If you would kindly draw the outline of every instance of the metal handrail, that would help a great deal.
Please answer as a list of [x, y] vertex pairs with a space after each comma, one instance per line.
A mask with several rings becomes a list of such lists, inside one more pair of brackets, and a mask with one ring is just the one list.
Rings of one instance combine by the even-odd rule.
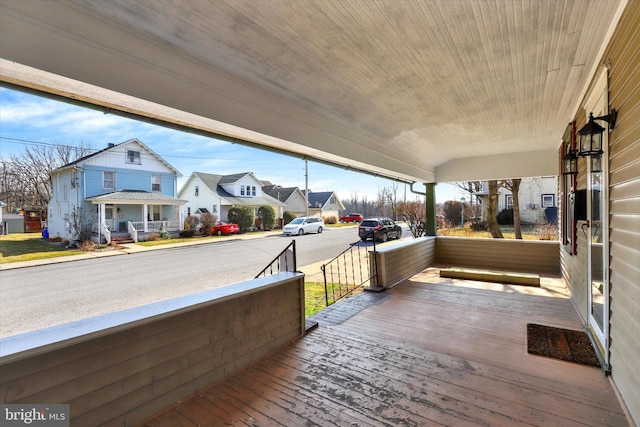
[[[274, 273], [274, 266], [277, 266], [277, 272], [287, 271], [290, 272], [295, 272], [297, 269], [296, 253], [295, 244], [295, 240], [291, 240], [293, 241], [286, 247], [259, 273], [254, 278], [258, 278], [262, 276], [266, 276]], [[291, 249], [292, 256], [290, 257], [287, 256], [287, 252]]]
[[[367, 253], [365, 257], [365, 262], [366, 274], [362, 273], [363, 265], [361, 250], [361, 240], [353, 243], [346, 249], [321, 267], [323, 274], [325, 290], [325, 301], [327, 306], [334, 302], [351, 294], [356, 290], [364, 286], [367, 282], [372, 283], [372, 279], [377, 278], [378, 273], [376, 257], [373, 258], [373, 276], [369, 260], [368, 254], [369, 250], [366, 246]], [[372, 229], [362, 240], [372, 239], [374, 253], [376, 244], [374, 231]], [[332, 299], [330, 304], [329, 291], [329, 282], [331, 282], [331, 293]], [[357, 253], [355, 260], [353, 255], [355, 246]], [[336, 294], [336, 283], [338, 292]], [[359, 271], [359, 277], [356, 276]]]

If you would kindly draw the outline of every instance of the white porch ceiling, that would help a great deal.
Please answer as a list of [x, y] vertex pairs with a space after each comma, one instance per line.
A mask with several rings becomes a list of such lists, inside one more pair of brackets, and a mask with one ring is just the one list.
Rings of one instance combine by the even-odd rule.
[[379, 0], [162, 0], [96, 0], [42, 1], [4, 0], [0, 2], [0, 73], [2, 81], [129, 112], [400, 179], [424, 182], [556, 174], [556, 152], [565, 129], [576, 110], [626, 0]]

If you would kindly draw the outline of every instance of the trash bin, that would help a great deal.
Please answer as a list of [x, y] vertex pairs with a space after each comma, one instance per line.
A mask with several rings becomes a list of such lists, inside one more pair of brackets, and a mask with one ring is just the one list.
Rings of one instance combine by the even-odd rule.
[[42, 235], [44, 239], [48, 239], [49, 237], [49, 233], [47, 228], [45, 226], [42, 231]]

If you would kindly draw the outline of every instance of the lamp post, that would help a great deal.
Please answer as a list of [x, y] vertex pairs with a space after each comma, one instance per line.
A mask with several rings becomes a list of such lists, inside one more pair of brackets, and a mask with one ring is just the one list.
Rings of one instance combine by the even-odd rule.
[[465, 228], [464, 227], [464, 205], [466, 201], [465, 197], [462, 197], [461, 200], [462, 209], [461, 210], [461, 227]]

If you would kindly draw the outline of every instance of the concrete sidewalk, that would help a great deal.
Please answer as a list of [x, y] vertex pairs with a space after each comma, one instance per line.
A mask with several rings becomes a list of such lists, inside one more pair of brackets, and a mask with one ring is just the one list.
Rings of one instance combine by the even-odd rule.
[[122, 255], [173, 248], [211, 244], [232, 240], [245, 240], [282, 235], [282, 230], [274, 230], [263, 232], [255, 232], [199, 239], [194, 239], [194, 241], [169, 243], [151, 246], [145, 246], [134, 243], [122, 244], [115, 248], [109, 250], [83, 253], [81, 254], [18, 262], [0, 264], [0, 270], [6, 270], [67, 262], [96, 258]]

